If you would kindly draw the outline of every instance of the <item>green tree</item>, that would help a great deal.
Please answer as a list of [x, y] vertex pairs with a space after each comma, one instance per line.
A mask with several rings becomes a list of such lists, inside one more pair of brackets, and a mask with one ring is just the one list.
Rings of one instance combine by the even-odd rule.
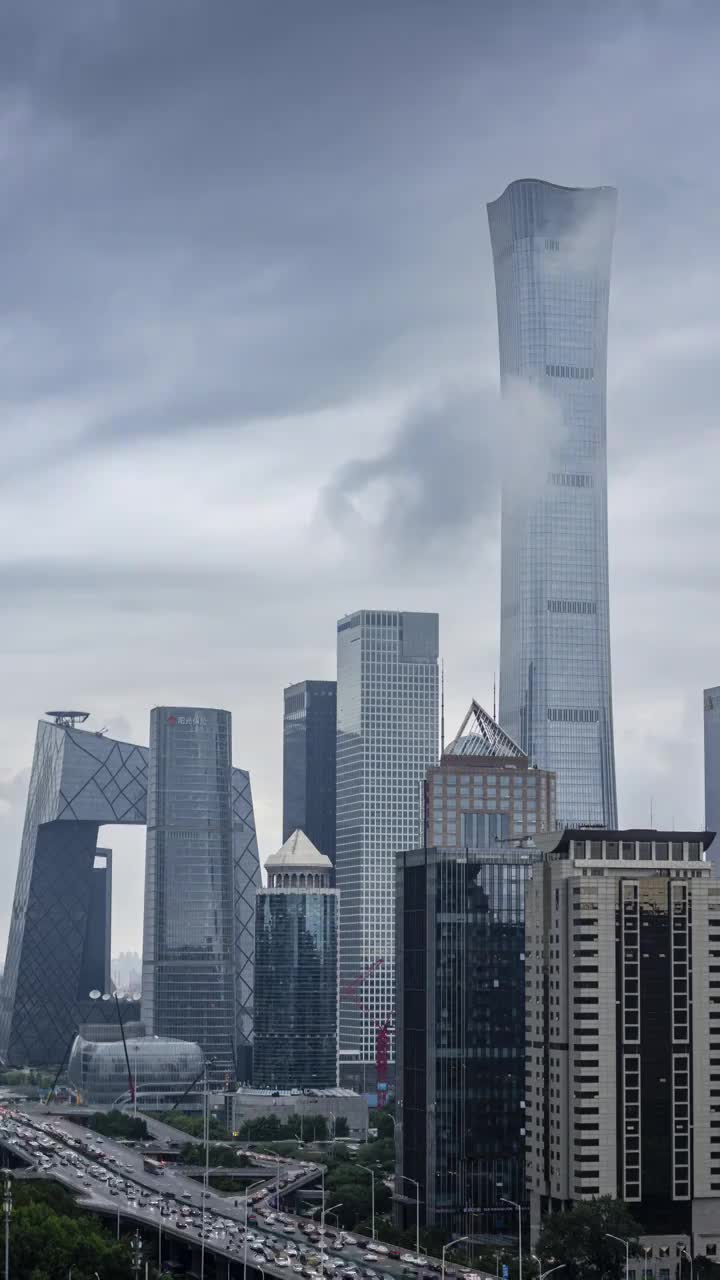
[[394, 1139], [394, 1104], [388, 1104], [385, 1108], [372, 1109], [369, 1113], [369, 1126], [377, 1129], [378, 1138], [389, 1138]]
[[[371, 1191], [371, 1179], [365, 1171], [359, 1168], [351, 1161], [337, 1162], [325, 1178], [327, 1198], [341, 1203], [339, 1218], [342, 1225], [349, 1229], [356, 1226], [359, 1222], [371, 1219], [372, 1200]], [[375, 1209], [377, 1218], [391, 1208], [391, 1193], [379, 1176], [375, 1177]]]
[[[209, 1148], [209, 1167], [221, 1167], [237, 1168], [254, 1166], [254, 1161], [246, 1153], [231, 1146], [217, 1145], [211, 1144]], [[178, 1160], [180, 1164], [204, 1166], [205, 1162], [205, 1151], [204, 1144], [196, 1143], [188, 1143], [181, 1148], [178, 1154]]]
[[[178, 1111], [171, 1111], [162, 1114], [158, 1117], [162, 1122], [198, 1139], [202, 1139], [204, 1135], [204, 1127], [202, 1115], [193, 1115], [182, 1113]], [[211, 1115], [209, 1125], [209, 1134], [211, 1141], [222, 1141], [230, 1139], [230, 1135], [216, 1117]]]
[[546, 1219], [536, 1245], [535, 1253], [542, 1259], [544, 1266], [562, 1264], [566, 1267], [562, 1280], [619, 1280], [624, 1273], [625, 1255], [622, 1245], [615, 1240], [608, 1238], [608, 1233], [629, 1241], [632, 1253], [637, 1247], [637, 1239], [642, 1229], [623, 1202], [606, 1196], [576, 1204], [571, 1210], [551, 1215]]
[[361, 1145], [356, 1155], [358, 1162], [372, 1166], [377, 1166], [381, 1169], [387, 1171], [394, 1169], [395, 1161], [395, 1147], [394, 1140], [390, 1137], [380, 1137], [376, 1140]]
[[146, 1123], [143, 1118], [130, 1116], [118, 1110], [112, 1110], [106, 1113], [94, 1113], [87, 1119], [88, 1126], [95, 1131], [105, 1136], [113, 1138], [123, 1138], [131, 1140], [146, 1140], [149, 1136]]
[[91, 1280], [95, 1272], [102, 1275], [104, 1280], [127, 1280], [130, 1263], [127, 1244], [117, 1244], [109, 1230], [95, 1218], [77, 1208], [71, 1197], [63, 1188], [39, 1182], [27, 1183], [16, 1182], [13, 1189], [14, 1202], [11, 1223], [10, 1253], [13, 1275], [39, 1280], [50, 1280], [67, 1274], [71, 1265], [76, 1280]]

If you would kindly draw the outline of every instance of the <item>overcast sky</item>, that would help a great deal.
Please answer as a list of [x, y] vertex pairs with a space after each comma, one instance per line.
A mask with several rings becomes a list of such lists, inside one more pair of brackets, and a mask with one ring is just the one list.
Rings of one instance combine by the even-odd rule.
[[[0, 571], [3, 695], [0, 731], [0, 953], [4, 946], [36, 720], [49, 706], [79, 706], [117, 735], [146, 743], [150, 707], [158, 702], [215, 705], [232, 709], [235, 763], [251, 769], [262, 856], [280, 844], [282, 688], [292, 680], [334, 677], [335, 619], [359, 607], [439, 610], [450, 730], [474, 695], [490, 708], [499, 637], [497, 330], [486, 204], [518, 177], [540, 177], [566, 185], [616, 184], [620, 193], [610, 304], [609, 397], [610, 585], [620, 823], [647, 823], [651, 795], [657, 825], [702, 823], [702, 686], [720, 682], [718, 547], [720, 287], [717, 51], [720, 9], [716, 3], [442, 0], [5, 0], [0, 15]], [[104, 830], [117, 851], [113, 950], [140, 946], [144, 833]]]

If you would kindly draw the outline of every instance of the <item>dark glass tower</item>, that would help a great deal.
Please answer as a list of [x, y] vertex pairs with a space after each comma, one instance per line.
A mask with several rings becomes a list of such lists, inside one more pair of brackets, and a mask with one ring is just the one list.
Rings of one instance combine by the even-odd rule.
[[232, 777], [230, 712], [212, 709], [158, 707], [151, 712], [147, 810], [147, 843], [143, 959], [143, 1017], [150, 1034], [198, 1043], [214, 1065], [208, 1076], [216, 1083], [236, 1079], [236, 1063]]
[[[502, 853], [432, 847], [397, 855], [397, 1010], [398, 1172], [419, 1182], [425, 1222], [459, 1234], [476, 1234], [477, 1222], [472, 1209], [498, 1209], [483, 1216], [483, 1231], [507, 1230], [506, 1213], [498, 1198], [504, 1195], [520, 1203], [524, 1198], [525, 981], [524, 976], [524, 895], [530, 864], [540, 856], [516, 849]], [[415, 1193], [399, 1211], [407, 1211], [407, 1226], [414, 1224]]]
[[335, 862], [336, 789], [336, 728], [337, 684], [333, 681], [308, 680], [287, 687], [284, 691], [283, 741], [283, 841], [287, 840], [295, 830], [302, 830], [318, 850]]
[[254, 1082], [257, 1087], [278, 1089], [331, 1088], [337, 1084], [338, 954], [338, 892], [330, 887], [331, 861], [314, 847], [304, 834], [298, 830], [266, 863], [268, 887], [257, 891], [255, 942], [255, 1003]]

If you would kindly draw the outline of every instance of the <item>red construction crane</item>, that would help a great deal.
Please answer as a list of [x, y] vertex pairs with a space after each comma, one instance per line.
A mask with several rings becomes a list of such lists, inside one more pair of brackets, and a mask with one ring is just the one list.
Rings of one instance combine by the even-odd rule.
[[[378, 1102], [379, 1107], [383, 1107], [387, 1099], [387, 1081], [389, 1058], [389, 1040], [392, 1024], [386, 1021], [376, 1026], [376, 1071]], [[368, 1019], [372, 1018], [372, 1013], [358, 995], [359, 990], [368, 978], [385, 963], [381, 956], [366, 967], [361, 974], [341, 985], [340, 991], [341, 997], [349, 999], [363, 1012]]]

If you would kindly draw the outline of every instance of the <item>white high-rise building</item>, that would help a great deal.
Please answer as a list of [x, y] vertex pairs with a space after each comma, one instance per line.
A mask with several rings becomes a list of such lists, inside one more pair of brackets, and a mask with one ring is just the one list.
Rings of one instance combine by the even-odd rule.
[[395, 993], [394, 950], [394, 919], [395, 853], [421, 842], [420, 795], [427, 768], [438, 761], [438, 652], [439, 620], [437, 614], [363, 610], [340, 619], [337, 630], [337, 813], [336, 884], [340, 892], [340, 1081], [361, 1088], [374, 1086], [378, 1034], [387, 1027], [391, 1052]]
[[[704, 689], [704, 771], [705, 793], [705, 825], [707, 830], [716, 833], [720, 832], [720, 686]], [[720, 840], [716, 838], [708, 850], [708, 858], [714, 866], [717, 875], [720, 862]]]
[[624, 1200], [642, 1227], [642, 1275], [648, 1280], [669, 1280], [679, 1272], [682, 1257], [717, 1259], [720, 1255], [720, 888], [705, 857], [711, 834], [703, 831], [611, 830], [587, 828], [536, 834], [535, 841], [544, 862], [531, 868], [525, 900], [526, 1084], [526, 1180], [534, 1239], [546, 1215], [603, 1196]]

